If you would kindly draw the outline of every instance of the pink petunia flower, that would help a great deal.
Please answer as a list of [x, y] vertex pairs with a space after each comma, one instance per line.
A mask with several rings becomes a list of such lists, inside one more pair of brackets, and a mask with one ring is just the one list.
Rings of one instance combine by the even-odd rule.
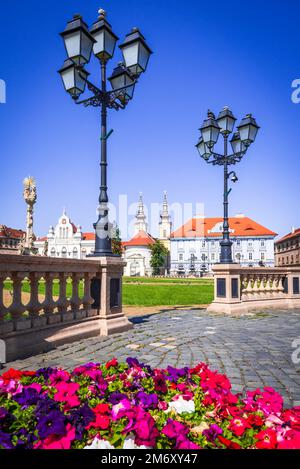
[[60, 382], [55, 386], [57, 391], [55, 395], [54, 396], [54, 400], [58, 402], [62, 402], [66, 404], [66, 409], [75, 407], [79, 405], [80, 401], [76, 393], [80, 387], [81, 386], [77, 383], [67, 383], [63, 381], [61, 382]]
[[74, 427], [73, 427], [69, 424], [67, 424], [66, 429], [66, 434], [63, 436], [51, 435], [44, 440], [39, 441], [39, 442], [34, 445], [34, 449], [44, 449], [48, 450], [53, 449], [53, 450], [60, 449], [70, 449], [72, 441], [75, 439], [75, 433], [76, 431]]

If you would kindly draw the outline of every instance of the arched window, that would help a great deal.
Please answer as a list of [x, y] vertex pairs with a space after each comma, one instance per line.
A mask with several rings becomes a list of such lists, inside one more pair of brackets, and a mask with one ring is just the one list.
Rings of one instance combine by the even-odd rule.
[[51, 257], [55, 257], [55, 255], [56, 251], [54, 247], [51, 249], [50, 255], [51, 253]]
[[78, 250], [75, 246], [73, 249], [73, 258], [76, 259], [78, 258]]
[[84, 249], [86, 248], [82, 249], [82, 258], [86, 258], [86, 249]]
[[64, 247], [63, 246], [61, 253], [62, 258], [66, 258], [67, 256], [67, 249]]

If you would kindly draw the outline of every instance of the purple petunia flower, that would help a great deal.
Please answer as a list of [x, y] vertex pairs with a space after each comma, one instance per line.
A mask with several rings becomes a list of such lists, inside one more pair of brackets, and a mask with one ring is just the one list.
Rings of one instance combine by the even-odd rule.
[[15, 446], [16, 449], [33, 449], [33, 444], [37, 438], [36, 437], [33, 433], [29, 432], [26, 428], [21, 428], [15, 435], [19, 438]]
[[107, 401], [113, 405], [114, 405], [118, 404], [121, 401], [127, 398], [127, 395], [119, 392], [114, 392], [108, 397]]
[[136, 394], [136, 404], [140, 404], [144, 409], [155, 408], [157, 407], [158, 403], [158, 397], [156, 394], [152, 393], [153, 394], [148, 394], [142, 391], [141, 391]]
[[38, 402], [35, 409], [35, 414], [37, 418], [39, 418], [45, 415], [47, 415], [50, 411], [55, 410], [59, 410], [59, 403], [52, 400], [48, 398], [42, 397]]
[[40, 438], [44, 439], [50, 435], [56, 435], [60, 436], [65, 435], [66, 432], [65, 417], [63, 413], [59, 411], [55, 410], [51, 410], [48, 414], [40, 417], [36, 427], [39, 433]]
[[38, 377], [43, 376], [46, 381], [47, 381], [52, 374], [56, 372], [57, 372], [57, 368], [45, 367], [46, 368], [41, 368], [36, 371], [36, 376]]
[[71, 411], [69, 419], [70, 423], [75, 427], [76, 431], [75, 435], [76, 439], [81, 439], [83, 435], [85, 429], [88, 424], [94, 420], [95, 420], [95, 415], [94, 413], [88, 405], [89, 404], [84, 404], [84, 405], [77, 409]]
[[136, 358], [130, 357], [129, 356], [126, 360], [127, 363], [130, 368], [134, 367], [135, 366], [142, 368], [144, 367], [144, 364], [139, 362]]
[[24, 408], [28, 407], [28, 406], [37, 404], [37, 403], [40, 398], [40, 396], [37, 390], [33, 388], [27, 387], [29, 388], [23, 388], [22, 392], [14, 396], [14, 400]]
[[11, 436], [9, 434], [5, 433], [0, 430], [0, 448], [9, 449], [13, 449], [14, 447], [11, 440]]
[[173, 382], [177, 382], [179, 378], [181, 378], [187, 375], [189, 370], [188, 369], [187, 367], [179, 369], [180, 368], [176, 368], [169, 366], [167, 367], [168, 375], [167, 377], [166, 375], [166, 379]]
[[223, 430], [216, 424], [211, 424], [209, 428], [204, 430], [203, 433], [203, 434], [209, 442], [214, 442], [217, 437], [223, 433]]

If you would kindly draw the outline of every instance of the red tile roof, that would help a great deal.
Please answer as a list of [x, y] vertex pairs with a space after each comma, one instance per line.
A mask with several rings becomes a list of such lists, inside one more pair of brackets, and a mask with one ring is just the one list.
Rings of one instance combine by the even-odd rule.
[[122, 244], [124, 247], [131, 246], [145, 246], [152, 245], [155, 243], [155, 239], [148, 233], [142, 230], [141, 229], [131, 240], [123, 242]]
[[83, 240], [87, 241], [90, 240], [95, 240], [95, 233], [93, 232], [85, 232], [87, 233], [82, 233], [83, 237]]
[[[172, 233], [171, 234], [171, 238], [185, 238], [208, 237], [218, 237], [222, 236], [222, 230], [214, 232], [210, 232], [216, 225], [223, 222], [223, 218], [219, 217], [211, 218], [193, 218]], [[261, 225], [249, 218], [244, 216], [238, 216], [229, 218], [229, 224], [231, 232], [230, 236], [236, 237], [271, 236], [275, 237], [277, 234]]]
[[20, 229], [16, 229], [8, 227], [5, 225], [0, 225], [0, 237], [12, 238], [17, 239], [21, 239], [25, 234], [25, 232], [24, 231]]
[[291, 239], [300, 235], [300, 228], [298, 228], [284, 236], [278, 240], [277, 240], [275, 244]]

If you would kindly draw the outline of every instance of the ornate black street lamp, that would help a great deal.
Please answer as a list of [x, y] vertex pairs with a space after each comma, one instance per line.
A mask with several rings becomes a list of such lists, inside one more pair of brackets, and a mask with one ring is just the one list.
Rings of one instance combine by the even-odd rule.
[[[122, 52], [124, 62], [120, 62], [108, 79], [111, 85], [112, 90], [107, 90], [106, 66], [108, 61], [113, 57], [116, 43], [118, 38], [113, 32], [110, 25], [106, 19], [106, 12], [100, 8], [98, 20], [92, 26], [90, 30], [80, 15], [75, 15], [61, 34], [63, 38], [68, 58], [59, 72], [62, 78], [65, 89], [72, 97], [76, 104], [82, 104], [86, 106], [101, 107], [101, 181], [98, 212], [98, 219], [94, 225], [96, 235], [94, 257], [105, 256], [113, 256], [112, 252], [110, 226], [108, 218], [107, 169], [107, 140], [112, 131], [107, 134], [107, 109], [124, 109], [133, 96], [134, 87], [141, 73], [145, 72], [149, 58], [152, 52], [146, 43], [145, 39], [138, 29], [134, 28], [126, 37], [123, 43], [119, 46]], [[101, 68], [101, 88], [97, 87], [88, 80], [89, 73], [83, 68], [90, 60], [92, 52], [100, 62]], [[79, 102], [79, 96], [84, 92], [86, 87], [92, 92], [92, 96]]]
[[[224, 168], [224, 187], [223, 204], [224, 208], [223, 225], [223, 238], [220, 243], [221, 249], [220, 263], [232, 263], [232, 255], [228, 217], [228, 196], [231, 190], [228, 190], [228, 179], [230, 178], [233, 183], [238, 180], [236, 173], [233, 171], [228, 172], [228, 166], [234, 165], [240, 161], [246, 153], [250, 144], [254, 142], [259, 127], [251, 114], [247, 114], [240, 124], [237, 128], [237, 132], [234, 133], [230, 141], [233, 153], [228, 155], [228, 139], [233, 130], [236, 119], [228, 107], [223, 108], [216, 120], [214, 113], [209, 110], [207, 118], [203, 123], [200, 129], [201, 133], [201, 137], [196, 145], [200, 155], [206, 162], [215, 165], [222, 165]], [[213, 151], [213, 147], [217, 142], [220, 132], [223, 136], [224, 142], [224, 153], [220, 154]]]

